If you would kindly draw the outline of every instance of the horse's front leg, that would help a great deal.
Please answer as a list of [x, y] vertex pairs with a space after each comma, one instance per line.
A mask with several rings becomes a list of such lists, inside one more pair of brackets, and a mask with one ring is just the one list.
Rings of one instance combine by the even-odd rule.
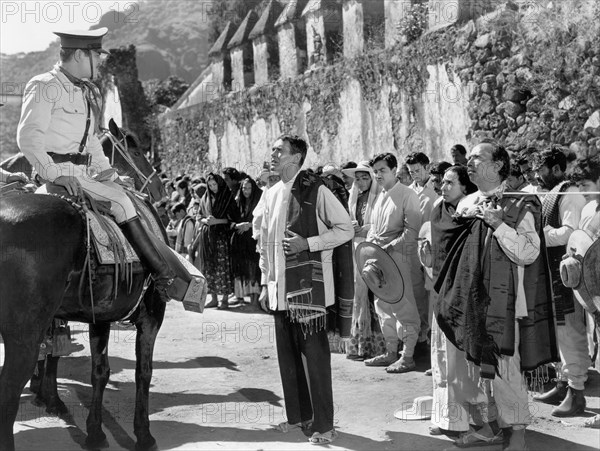
[[134, 432], [137, 438], [136, 450], [158, 450], [156, 442], [150, 432], [149, 421], [149, 389], [151, 381], [153, 368], [152, 364], [155, 341], [164, 317], [165, 309], [165, 304], [159, 300], [153, 289], [148, 289], [144, 301], [140, 306], [140, 314], [136, 322], [137, 333], [136, 340], [136, 399], [134, 425]]
[[90, 324], [89, 331], [92, 365], [91, 382], [93, 391], [91, 404], [88, 417], [86, 423], [88, 435], [86, 441], [87, 446], [93, 448], [99, 448], [108, 447], [108, 443], [105, 435], [102, 430], [102, 419], [103, 397], [104, 391], [109, 379], [110, 371], [108, 356], [108, 343], [110, 331], [110, 323]]

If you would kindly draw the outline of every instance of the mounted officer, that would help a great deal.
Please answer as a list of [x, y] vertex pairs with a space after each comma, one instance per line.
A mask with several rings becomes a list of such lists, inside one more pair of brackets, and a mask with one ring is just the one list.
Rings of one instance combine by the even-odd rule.
[[77, 195], [81, 188], [96, 200], [110, 201], [112, 214], [144, 265], [153, 273], [156, 288], [163, 301], [167, 302], [171, 297], [166, 293], [176, 277], [165, 258], [142, 224], [133, 204], [122, 187], [123, 183], [105, 155], [96, 133], [101, 113], [101, 95], [96, 85], [91, 82], [98, 74], [98, 67], [109, 52], [102, 48], [102, 38], [108, 32], [107, 27], [95, 30], [66, 33], [56, 32], [61, 41], [60, 60], [51, 71], [32, 78], [26, 86], [23, 98], [22, 111], [17, 133], [17, 142], [21, 151], [27, 158], [41, 179], [64, 188], [71, 195]]

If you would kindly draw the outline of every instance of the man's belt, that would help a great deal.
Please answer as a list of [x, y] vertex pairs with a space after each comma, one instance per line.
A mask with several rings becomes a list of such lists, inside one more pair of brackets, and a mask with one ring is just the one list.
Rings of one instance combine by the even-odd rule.
[[75, 165], [83, 165], [88, 166], [91, 162], [91, 154], [83, 153], [58, 154], [58, 153], [49, 152], [48, 154], [56, 164], [62, 163], [69, 162]]

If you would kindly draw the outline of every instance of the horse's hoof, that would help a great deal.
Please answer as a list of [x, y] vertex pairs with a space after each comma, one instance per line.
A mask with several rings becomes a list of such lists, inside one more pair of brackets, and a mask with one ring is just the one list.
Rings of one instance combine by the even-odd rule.
[[156, 442], [154, 438], [151, 438], [151, 440], [148, 440], [144, 443], [137, 442], [135, 447], [135, 451], [159, 451], [159, 449]]
[[64, 402], [59, 399], [59, 400], [52, 403], [47, 406], [46, 412], [51, 415], [61, 416], [65, 415], [69, 413], [69, 411], [67, 407]]
[[88, 436], [85, 441], [85, 447], [88, 449], [102, 449], [109, 448], [109, 444], [104, 433], [100, 433], [102, 434], [95, 437]]

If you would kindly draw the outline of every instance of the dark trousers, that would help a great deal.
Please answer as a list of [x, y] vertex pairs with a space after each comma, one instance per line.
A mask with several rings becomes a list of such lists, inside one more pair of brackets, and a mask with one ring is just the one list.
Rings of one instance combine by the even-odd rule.
[[[280, 372], [282, 381], [287, 419], [290, 424], [313, 420], [312, 432], [324, 433], [333, 429], [333, 418], [334, 414], [332, 388], [330, 353], [327, 331], [323, 330], [304, 335], [300, 324], [290, 321], [286, 312], [274, 312], [276, 342]], [[305, 372], [302, 356], [306, 359], [307, 372]], [[308, 372], [308, 381], [306, 376]]]

